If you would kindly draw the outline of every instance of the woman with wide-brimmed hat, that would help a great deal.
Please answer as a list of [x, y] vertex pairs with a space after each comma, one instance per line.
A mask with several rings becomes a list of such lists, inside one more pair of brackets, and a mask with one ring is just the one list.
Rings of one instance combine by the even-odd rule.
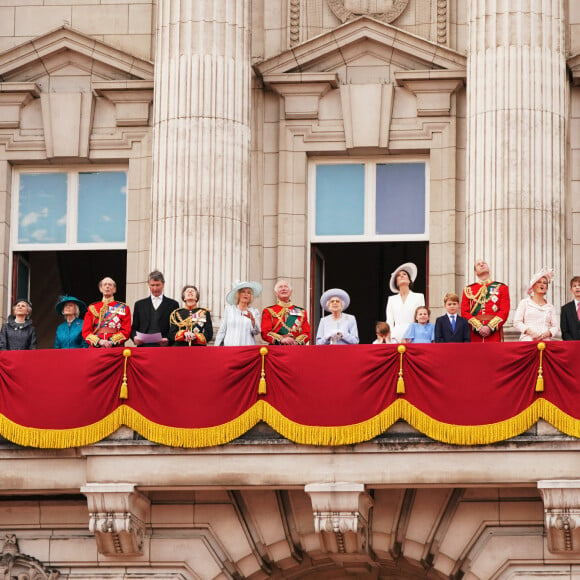
[[546, 300], [546, 294], [553, 276], [552, 269], [543, 268], [532, 276], [527, 291], [528, 297], [523, 299], [518, 306], [514, 318], [514, 327], [521, 333], [519, 341], [551, 340], [559, 333], [559, 320], [553, 305]]
[[226, 296], [227, 305], [224, 312], [224, 318], [216, 337], [215, 346], [238, 346], [254, 345], [256, 335], [260, 334], [260, 314], [258, 310], [250, 306], [254, 298], [260, 296], [263, 287], [258, 282], [248, 281], [242, 281], [236, 283]]
[[37, 339], [35, 329], [30, 318], [32, 310], [32, 305], [27, 299], [19, 298], [13, 303], [12, 313], [0, 331], [0, 350], [33, 350], [37, 348]]
[[393, 340], [401, 343], [406, 330], [414, 321], [414, 317], [416, 309], [421, 306], [425, 306], [425, 299], [423, 293], [416, 293], [412, 291], [413, 284], [417, 276], [417, 267], [413, 262], [408, 262], [401, 265], [392, 272], [389, 284], [389, 286], [394, 295], [388, 298], [386, 310], [386, 316], [387, 322], [390, 326]]
[[324, 292], [320, 300], [321, 307], [330, 314], [321, 319], [318, 328], [316, 340], [316, 344], [320, 345], [329, 344], [359, 344], [359, 339], [357, 325], [355, 317], [344, 312], [348, 307], [350, 303], [350, 298], [347, 292], [338, 288], [334, 288]]
[[64, 321], [57, 327], [54, 345], [54, 349], [66, 349], [87, 348], [88, 344], [84, 340], [82, 336], [83, 318], [87, 308], [86, 304], [82, 301], [73, 296], [67, 295], [62, 295], [58, 300], [55, 306], [55, 310], [57, 314], [64, 317]]

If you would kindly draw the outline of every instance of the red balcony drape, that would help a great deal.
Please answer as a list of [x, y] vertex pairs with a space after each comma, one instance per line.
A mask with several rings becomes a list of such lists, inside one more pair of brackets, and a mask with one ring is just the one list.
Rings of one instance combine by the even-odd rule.
[[[198, 447], [228, 443], [262, 420], [293, 442], [314, 445], [337, 445], [363, 442], [380, 434], [401, 418], [429, 437], [442, 442], [463, 445], [483, 444], [504, 440], [524, 432], [541, 417], [569, 436], [580, 437], [580, 343], [548, 342], [541, 354], [536, 343], [407, 345], [406, 352], [400, 355], [395, 345], [314, 346], [308, 347], [269, 347], [264, 359], [265, 394], [258, 393], [263, 361], [258, 347], [128, 349], [0, 352], [0, 435], [18, 444], [37, 447], [56, 448], [88, 445], [106, 437], [125, 424], [151, 441], [173, 446]], [[120, 398], [126, 362], [127, 399]], [[400, 372], [405, 393], [396, 393]], [[543, 380], [544, 391], [536, 390]]]

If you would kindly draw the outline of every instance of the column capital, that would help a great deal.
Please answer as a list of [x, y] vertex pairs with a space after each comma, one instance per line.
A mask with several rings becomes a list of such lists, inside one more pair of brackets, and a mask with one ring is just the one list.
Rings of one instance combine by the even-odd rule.
[[544, 503], [544, 516], [549, 550], [554, 553], [580, 554], [580, 480], [542, 480], [538, 482], [538, 487]]
[[341, 482], [339, 483], [314, 483], [305, 485], [305, 491], [310, 497], [312, 502], [315, 530], [320, 535], [321, 549], [326, 552], [336, 554], [369, 554], [368, 537], [369, 533], [368, 526], [369, 511], [373, 504], [373, 500], [365, 490], [364, 484], [356, 483]]
[[142, 551], [142, 547], [145, 530], [145, 522], [149, 512], [150, 500], [136, 489], [136, 484], [130, 483], [90, 483], [80, 488], [82, 492], [87, 498], [89, 513], [89, 530], [95, 534], [99, 552], [104, 555], [115, 556], [140, 555]]

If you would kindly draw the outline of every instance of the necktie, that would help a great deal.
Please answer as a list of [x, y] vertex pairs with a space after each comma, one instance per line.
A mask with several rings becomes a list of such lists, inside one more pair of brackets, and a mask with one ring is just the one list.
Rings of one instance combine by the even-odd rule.
[[453, 333], [455, 330], [456, 324], [455, 317], [453, 314], [451, 317], [451, 326]]
[[153, 304], [154, 310], [157, 310], [160, 304], [160, 298], [158, 297], [153, 297]]
[[577, 315], [579, 322], [580, 320], [580, 301], [578, 302], [577, 311]]

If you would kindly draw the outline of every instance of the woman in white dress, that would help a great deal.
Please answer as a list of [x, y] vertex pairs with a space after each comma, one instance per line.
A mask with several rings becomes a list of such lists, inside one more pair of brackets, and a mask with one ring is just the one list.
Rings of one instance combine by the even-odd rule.
[[343, 312], [350, 305], [350, 296], [342, 289], [334, 288], [323, 293], [320, 300], [321, 307], [331, 314], [321, 319], [317, 333], [316, 344], [320, 345], [337, 344], [359, 344], [359, 339], [357, 325], [355, 317]]
[[553, 276], [553, 269], [542, 269], [532, 277], [527, 292], [529, 296], [521, 301], [518, 306], [514, 318], [514, 327], [521, 332], [519, 341], [551, 340], [559, 333], [559, 320], [553, 305], [548, 302], [545, 297]]
[[417, 266], [413, 263], [409, 262], [403, 264], [393, 271], [391, 275], [389, 286], [394, 295], [388, 298], [386, 310], [386, 320], [391, 329], [392, 339], [397, 342], [402, 342], [404, 334], [407, 329], [414, 321], [415, 310], [421, 306], [425, 306], [425, 299], [423, 293], [416, 293], [412, 291], [412, 287], [417, 275]]
[[260, 296], [263, 287], [257, 282], [242, 281], [235, 284], [226, 297], [227, 305], [225, 309], [223, 321], [217, 334], [214, 346], [243, 346], [255, 344], [255, 336], [260, 333], [260, 314], [258, 310], [250, 306], [254, 298]]

